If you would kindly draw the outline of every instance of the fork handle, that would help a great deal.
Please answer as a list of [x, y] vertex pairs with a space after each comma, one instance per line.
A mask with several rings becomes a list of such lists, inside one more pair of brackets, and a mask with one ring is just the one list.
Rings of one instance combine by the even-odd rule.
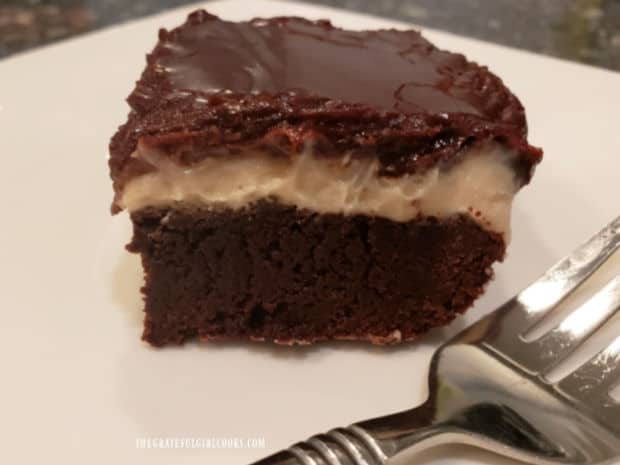
[[346, 428], [335, 428], [326, 433], [316, 435], [305, 441], [297, 443], [286, 449], [252, 464], [253, 465], [389, 465], [393, 457], [402, 452], [415, 453], [438, 443], [434, 440], [440, 431], [433, 423], [433, 413], [425, 405], [420, 408], [357, 423]]

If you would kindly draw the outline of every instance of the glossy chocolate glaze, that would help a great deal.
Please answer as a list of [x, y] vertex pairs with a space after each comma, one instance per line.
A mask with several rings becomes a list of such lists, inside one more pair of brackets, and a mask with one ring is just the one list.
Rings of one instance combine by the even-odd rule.
[[181, 163], [190, 164], [207, 156], [222, 155], [249, 145], [265, 148], [271, 153], [294, 156], [310, 139], [323, 155], [341, 156], [344, 150], [360, 156], [378, 156], [383, 175], [396, 176], [423, 170], [458, 153], [464, 145], [491, 138], [507, 144], [519, 154], [517, 162], [526, 182], [542, 153], [526, 142], [526, 125], [523, 107], [496, 76], [462, 56], [437, 49], [415, 31], [347, 31], [333, 27], [329, 22], [284, 17], [237, 23], [224, 21], [203, 11], [195, 11], [184, 25], [171, 31], [161, 30], [158, 44], [147, 59], [147, 67], [128, 100], [132, 108], [128, 121], [112, 139], [110, 166], [117, 194], [127, 179], [153, 168], [130, 157], [138, 142], [156, 147]]
[[472, 76], [462, 76], [467, 72], [468, 64], [463, 56], [437, 50], [420, 37], [417, 32], [379, 31], [352, 32], [334, 28], [327, 22], [314, 23], [298, 18], [278, 18], [270, 20], [255, 20], [248, 23], [230, 23], [209, 16], [202, 27], [187, 27], [165, 37], [161, 43], [162, 51], [156, 63], [175, 88], [209, 92], [230, 91], [238, 93], [264, 92], [273, 94], [281, 92], [320, 96], [335, 100], [372, 105], [382, 109], [413, 113], [422, 111], [441, 112], [463, 112], [490, 117], [479, 96], [467, 88]]

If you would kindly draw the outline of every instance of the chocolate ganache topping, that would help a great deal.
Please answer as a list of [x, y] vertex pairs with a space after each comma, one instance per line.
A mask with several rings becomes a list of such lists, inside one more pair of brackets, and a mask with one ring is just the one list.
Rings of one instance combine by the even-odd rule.
[[528, 182], [533, 166], [541, 159], [541, 151], [526, 142], [527, 129], [523, 107], [497, 76], [461, 55], [439, 50], [414, 30], [347, 31], [334, 27], [327, 21], [313, 21], [292, 17], [281, 17], [233, 23], [199, 10], [189, 15], [187, 22], [174, 30], [160, 30], [159, 42], [147, 59], [147, 66], [128, 101], [131, 107], [128, 122], [120, 128], [110, 143], [110, 168], [117, 194], [128, 179], [153, 169], [143, 161], [130, 157], [139, 142], [156, 148], [177, 162], [190, 165], [208, 156], [224, 156], [247, 147], [263, 148], [276, 155], [294, 156], [311, 140], [320, 156], [342, 156], [344, 152], [359, 156], [378, 156], [382, 175], [395, 176], [422, 171], [440, 161], [452, 158], [465, 146], [480, 140], [494, 139], [508, 146], [518, 154], [516, 164], [524, 182]]

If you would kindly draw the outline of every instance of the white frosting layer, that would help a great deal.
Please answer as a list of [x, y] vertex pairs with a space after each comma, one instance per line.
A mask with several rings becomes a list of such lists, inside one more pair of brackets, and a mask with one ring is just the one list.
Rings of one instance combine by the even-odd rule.
[[149, 206], [160, 206], [178, 202], [186, 202], [213, 207], [241, 208], [261, 199], [272, 198], [282, 203], [322, 213], [359, 214], [382, 217], [401, 222], [412, 220], [419, 215], [445, 217], [460, 213], [468, 214], [485, 228], [500, 233], [509, 233], [511, 204], [518, 187], [514, 178], [514, 170], [508, 165], [513, 155], [497, 144], [489, 143], [459, 155], [460, 160], [447, 168], [436, 167], [421, 175], [409, 175], [393, 178], [378, 175], [378, 161], [367, 158], [354, 160], [350, 157], [325, 159], [306, 152], [291, 160], [253, 152], [222, 158], [208, 158], [189, 168], [180, 166], [140, 146], [132, 156], [141, 158], [156, 166], [156, 171], [133, 179], [125, 185], [120, 204], [131, 212]]

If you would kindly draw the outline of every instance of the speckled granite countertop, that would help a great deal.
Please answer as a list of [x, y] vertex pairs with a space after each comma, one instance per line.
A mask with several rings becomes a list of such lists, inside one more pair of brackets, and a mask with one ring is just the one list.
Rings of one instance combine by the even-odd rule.
[[[620, 70], [620, 0], [317, 0], [313, 2], [397, 19], [494, 42], [616, 70]], [[122, 0], [0, 0], [0, 58], [81, 33], [194, 2], [185, 0], [137, 0], [129, 2]]]

